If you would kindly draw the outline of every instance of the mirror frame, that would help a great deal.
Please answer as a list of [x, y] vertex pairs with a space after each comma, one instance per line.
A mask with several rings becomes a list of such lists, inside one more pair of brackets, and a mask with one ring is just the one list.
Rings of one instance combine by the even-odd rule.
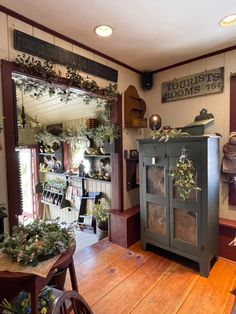
[[[17, 145], [17, 135], [18, 131], [17, 127], [16, 98], [15, 88], [12, 79], [12, 74], [16, 73], [46, 81], [45, 79], [40, 76], [33, 75], [23, 72], [21, 68], [12, 62], [1, 59], [2, 88], [3, 104], [4, 125], [6, 160], [7, 187], [8, 203], [8, 208], [9, 230], [11, 231], [13, 226], [18, 224], [18, 215], [21, 215], [21, 194], [20, 187], [19, 164], [18, 153], [14, 150]], [[123, 195], [123, 158], [122, 154], [123, 148], [122, 131], [120, 131], [120, 137], [115, 142], [115, 153], [111, 153], [112, 176], [111, 183], [111, 191], [112, 197], [111, 204], [111, 208], [119, 211], [123, 211], [123, 206], [124, 202]], [[112, 123], [117, 123], [121, 130], [122, 130], [122, 99], [121, 94], [116, 102], [111, 103], [111, 115], [110, 119]], [[56, 83], [57, 87], [59, 85], [63, 86], [64, 84]], [[88, 94], [92, 95], [89, 91]]]

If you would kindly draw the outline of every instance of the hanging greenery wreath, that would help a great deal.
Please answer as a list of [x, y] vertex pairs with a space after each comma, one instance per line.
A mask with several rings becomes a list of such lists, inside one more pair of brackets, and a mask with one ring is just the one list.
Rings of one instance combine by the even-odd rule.
[[174, 167], [171, 168], [169, 174], [173, 179], [174, 181], [174, 185], [177, 189], [181, 198], [185, 201], [185, 200], [189, 198], [190, 193], [193, 191], [199, 191], [202, 189], [201, 188], [197, 186], [196, 177], [196, 171], [192, 161], [185, 156], [185, 154], [182, 154], [179, 160]]

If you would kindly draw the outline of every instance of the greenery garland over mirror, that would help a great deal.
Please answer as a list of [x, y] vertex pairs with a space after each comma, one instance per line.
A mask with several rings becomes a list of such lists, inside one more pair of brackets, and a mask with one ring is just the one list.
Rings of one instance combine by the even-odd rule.
[[[97, 128], [91, 129], [80, 127], [79, 129], [67, 128], [62, 128], [60, 134], [57, 136], [53, 135], [46, 130], [46, 126], [41, 124], [36, 121], [29, 121], [31, 127], [35, 133], [35, 141], [38, 143], [42, 143], [51, 148], [55, 143], [66, 142], [72, 144], [83, 142], [87, 138], [111, 143], [119, 137], [120, 131], [118, 125], [110, 123], [110, 103], [116, 101], [119, 95], [117, 88], [117, 84], [111, 84], [101, 89], [94, 80], [82, 76], [77, 69], [68, 66], [67, 69], [66, 78], [62, 77], [60, 72], [56, 73], [54, 69], [54, 63], [50, 61], [46, 61], [42, 62], [24, 54], [22, 56], [18, 56], [14, 62], [26, 73], [33, 75], [37, 74], [43, 77], [47, 82], [27, 77], [20, 75], [14, 74], [13, 78], [16, 86], [23, 94], [28, 94], [32, 97], [38, 99], [46, 94], [52, 97], [56, 95], [60, 96], [60, 100], [66, 103], [71, 100], [77, 97], [82, 97], [85, 103], [89, 104], [91, 100], [95, 99], [97, 103], [97, 108], [100, 108], [97, 115], [100, 124]], [[62, 88], [55, 83], [67, 83], [67, 87]], [[23, 127], [20, 115], [17, 123], [19, 127]], [[76, 88], [80, 89], [79, 93]]]
[[[96, 81], [88, 77], [83, 77], [80, 73], [78, 69], [68, 66], [67, 67], [66, 79], [62, 75], [60, 71], [56, 72], [54, 68], [55, 64], [51, 61], [46, 61], [42, 62], [39, 60], [34, 59], [34, 57], [23, 54], [22, 56], [18, 55], [14, 62], [20, 67], [23, 72], [33, 75], [37, 74], [43, 78], [49, 83], [56, 83], [63, 82], [64, 84], [67, 78], [67, 83], [68, 87], [76, 87], [90, 93], [96, 94], [95, 96], [93, 95], [88, 96], [84, 95], [85, 99], [88, 98], [106, 97], [110, 101], [116, 101], [119, 95], [117, 84], [113, 84], [109, 83], [109, 85], [103, 88], [101, 88], [97, 85]], [[29, 90], [34, 91], [35, 95], [40, 95], [42, 86], [38, 86], [38, 84], [28, 84], [27, 80], [22, 80], [21, 85], [19, 82], [18, 86], [22, 86], [23, 91]], [[52, 85], [50, 86], [49, 95], [54, 93], [59, 92], [60, 88], [56, 88]], [[68, 92], [67, 89], [61, 89], [62, 96], [63, 93], [71, 95], [72, 91]]]

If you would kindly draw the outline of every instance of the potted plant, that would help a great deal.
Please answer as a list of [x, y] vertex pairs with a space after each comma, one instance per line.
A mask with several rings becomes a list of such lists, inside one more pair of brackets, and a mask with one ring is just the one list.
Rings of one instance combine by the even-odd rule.
[[[2, 235], [4, 232], [4, 218], [8, 217], [7, 216], [6, 211], [6, 205], [4, 203], [0, 203], [0, 235]], [[0, 237], [1, 240], [1, 236]]]
[[108, 233], [108, 213], [109, 205], [106, 201], [95, 204], [93, 208], [92, 215], [95, 218], [96, 222], [96, 233], [98, 237], [99, 240], [101, 240], [106, 237], [107, 237]]

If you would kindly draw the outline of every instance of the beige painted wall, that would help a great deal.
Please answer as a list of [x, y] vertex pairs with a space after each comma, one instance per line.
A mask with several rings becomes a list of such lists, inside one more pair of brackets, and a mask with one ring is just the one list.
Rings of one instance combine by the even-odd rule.
[[[148, 104], [148, 116], [154, 113], [158, 113], [162, 119], [162, 125], [169, 125], [172, 127], [181, 127], [193, 121], [196, 115], [198, 115], [201, 109], [205, 108], [214, 115], [215, 119], [213, 132], [217, 132], [222, 135], [221, 142], [221, 146], [228, 141], [229, 131], [229, 117], [230, 85], [230, 72], [236, 72], [236, 50], [207, 58], [181, 66], [159, 73], [154, 76], [154, 88], [145, 96]], [[166, 103], [161, 103], [161, 83], [165, 81], [176, 79], [189, 75], [216, 68], [224, 65], [225, 71], [224, 90], [223, 92], [206, 96], [202, 96]], [[228, 185], [220, 183], [220, 218], [236, 219], [236, 206], [228, 206]]]
[[[13, 47], [13, 30], [16, 29], [24, 32], [73, 52], [84, 56], [90, 59], [106, 65], [118, 70], [118, 88], [121, 93], [123, 93], [129, 85], [134, 85], [138, 91], [141, 98], [145, 97], [140, 86], [140, 80], [139, 75], [129, 70], [93, 53], [71, 44], [43, 31], [31, 26], [1, 12], [0, 13], [0, 59], [13, 60], [17, 57], [18, 53]], [[0, 202], [7, 203], [6, 177], [5, 162], [4, 134], [0, 134], [3, 145], [3, 148], [0, 152], [0, 175], [1, 181], [0, 198]], [[124, 189], [125, 209], [138, 203], [139, 201], [139, 190], [137, 189], [127, 192], [126, 189], [126, 166], [124, 162], [124, 177], [123, 175]], [[140, 134], [140, 130], [131, 130], [127, 131], [122, 128], [123, 135], [124, 149], [134, 149], [136, 146], [136, 137]], [[90, 76], [90, 77], [95, 79], [99, 86], [106, 86], [109, 82], [101, 78]], [[2, 113], [2, 86], [0, 86], [0, 116]], [[57, 64], [56, 69], [64, 73], [66, 72], [65, 68]]]

